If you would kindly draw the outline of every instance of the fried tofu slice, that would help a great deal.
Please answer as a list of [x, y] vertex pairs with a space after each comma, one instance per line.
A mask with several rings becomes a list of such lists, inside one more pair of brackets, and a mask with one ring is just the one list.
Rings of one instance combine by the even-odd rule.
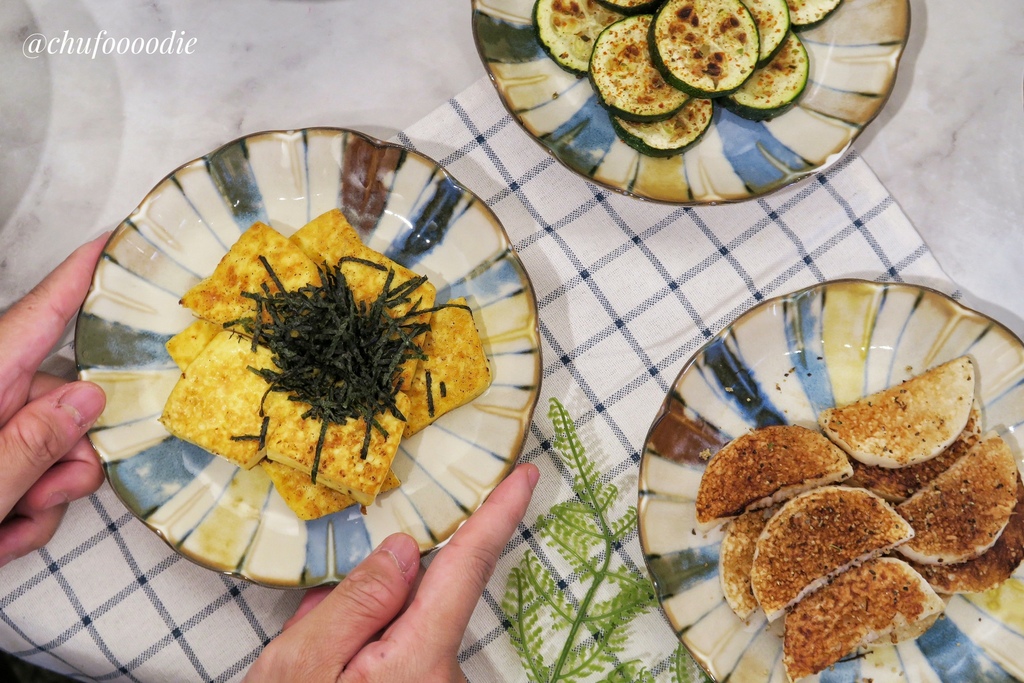
[[491, 373], [481, 339], [465, 299], [460, 298], [448, 302], [448, 306], [439, 309], [432, 316], [430, 330], [427, 334], [423, 346], [427, 359], [420, 362], [411, 386], [407, 391], [411, 404], [404, 436], [415, 434], [442, 415], [471, 401], [483, 393], [491, 384]]
[[165, 346], [171, 358], [181, 370], [185, 371], [188, 366], [201, 352], [220, 332], [224, 331], [223, 327], [205, 320], [200, 319], [195, 321], [182, 331], [167, 341]]
[[308, 284], [319, 284], [320, 280], [314, 262], [306, 256], [298, 246], [267, 225], [257, 221], [245, 232], [223, 257], [211, 275], [198, 283], [182, 297], [181, 303], [192, 311], [196, 316], [217, 324], [229, 323], [244, 317], [255, 315], [255, 303], [242, 295], [243, 292], [260, 293], [264, 284], [273, 292], [280, 291], [259, 258], [264, 256], [286, 290], [291, 291]]
[[[316, 482], [352, 497], [357, 503], [370, 506], [383, 486], [402, 437], [404, 422], [390, 413], [376, 415], [387, 434], [386, 438], [376, 429], [372, 429], [367, 458], [360, 456], [366, 430], [364, 419], [352, 419], [343, 424], [332, 424], [327, 429], [318, 465]], [[266, 458], [311, 474], [321, 429], [321, 421], [314, 419], [303, 419], [302, 415], [311, 407], [306, 403], [291, 400], [283, 394], [274, 392], [268, 395], [264, 405], [270, 420], [266, 441]], [[409, 398], [399, 391], [396, 395], [396, 405], [403, 415], [409, 410]]]
[[[352, 497], [322, 485], [312, 483], [309, 472], [301, 471], [284, 464], [270, 460], [264, 459], [260, 464], [272, 481], [276, 490], [290, 509], [302, 520], [311, 520], [337, 512], [357, 503]], [[380, 490], [381, 493], [397, 488], [401, 483], [393, 471], [389, 470]]]
[[[258, 439], [264, 421], [259, 412], [261, 400], [268, 387], [267, 382], [247, 368], [268, 368], [273, 366], [270, 351], [262, 347], [252, 350], [250, 340], [229, 331], [221, 331], [189, 365], [171, 392], [159, 421], [173, 435], [220, 456], [245, 469], [253, 468], [262, 459]], [[245, 440], [232, 439], [241, 436], [256, 437]]]
[[903, 561], [892, 558], [880, 558], [866, 563], [839, 576], [829, 585], [800, 602], [786, 618], [783, 642], [783, 662], [790, 681], [796, 681], [825, 669], [862, 646], [877, 642], [897, 643], [922, 635], [943, 612], [944, 604], [920, 574]]
[[[346, 261], [341, 268], [356, 301], [369, 304], [378, 298], [386, 283], [389, 271], [394, 271], [391, 289], [419, 276], [415, 273], [362, 243], [357, 233], [340, 210], [334, 209], [318, 217], [296, 232], [291, 239], [309, 258], [318, 263], [337, 264], [344, 258], [349, 257], [375, 264], [381, 268], [356, 261]], [[413, 293], [408, 302], [394, 307], [390, 312], [394, 317], [404, 315], [415, 307], [425, 311], [433, 307], [436, 299], [436, 288], [425, 280]], [[408, 389], [415, 375], [417, 363], [411, 360], [404, 365], [401, 377], [401, 386]], [[415, 322], [428, 323], [432, 315], [426, 312], [412, 318]], [[415, 340], [422, 346], [424, 341], [421, 335]]]
[[853, 471], [846, 454], [819, 433], [797, 425], [777, 425], [752, 430], [728, 443], [710, 459], [700, 482], [696, 503], [697, 522], [704, 529], [747, 511], [771, 506], [820, 485], [840, 482], [852, 475]]
[[882, 498], [866, 490], [835, 486], [824, 486], [804, 493], [786, 502], [768, 522], [757, 541], [751, 571], [751, 584], [754, 595], [770, 621], [777, 619], [789, 608], [843, 572], [914, 538], [914, 529]]
[[819, 416], [819, 423], [826, 436], [842, 448], [853, 458], [867, 465], [894, 468], [907, 466], [936, 457], [949, 447], [965, 428], [975, 401], [975, 369], [969, 356], [962, 356], [930, 369], [897, 385], [865, 397], [846, 406], [824, 410]]
[[984, 435], [979, 443], [948, 469], [895, 508], [915, 529], [915, 538], [897, 550], [906, 557], [921, 564], [954, 564], [976, 558], [993, 546], [1007, 526], [1016, 503], [1016, 486], [1018, 471], [1014, 456], [1007, 443], [993, 431]]

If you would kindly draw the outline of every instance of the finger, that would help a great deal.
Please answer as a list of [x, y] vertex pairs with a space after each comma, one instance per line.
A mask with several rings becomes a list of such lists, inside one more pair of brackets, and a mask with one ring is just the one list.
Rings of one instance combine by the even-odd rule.
[[28, 403], [0, 429], [0, 466], [4, 473], [4, 486], [0, 488], [0, 515], [6, 515], [40, 477], [78, 442], [100, 414], [105, 404], [105, 396], [98, 386], [89, 382], [75, 382], [63, 386]]
[[15, 506], [14, 511], [19, 514], [26, 514], [34, 510], [43, 510], [56, 505], [76, 500], [94, 493], [104, 481], [104, 473], [100, 461], [87, 437], [82, 437], [71, 449], [52, 466], [34, 483]]
[[412, 537], [401, 533], [391, 535], [320, 602], [270, 644], [248, 675], [251, 680], [336, 680], [349, 660], [391, 620], [404, 605], [412, 582], [418, 572], [420, 556], [418, 545]]
[[485, 502], [459, 529], [432, 561], [417, 590], [415, 598], [403, 617], [386, 636], [402, 640], [429, 637], [430, 647], [442, 652], [456, 652], [466, 627], [501, 554], [524, 515], [539, 477], [539, 470], [532, 463], [519, 466], [493, 491]]
[[38, 511], [29, 516], [13, 516], [0, 523], [0, 567], [19, 557], [21, 557], [42, 547], [51, 539], [59, 525], [67, 509], [67, 504], [52, 507], [46, 510]]
[[96, 263], [109, 236], [105, 234], [76, 250], [25, 297], [13, 305], [0, 320], [0, 348], [6, 351], [0, 359], [0, 425], [4, 424], [24, 404], [28, 389], [36, 369], [60, 338], [86, 296]]
[[28, 393], [26, 398], [26, 402], [31, 401], [63, 385], [68, 383], [68, 381], [60, 377], [43, 372], [37, 372], [33, 377], [30, 384]]
[[333, 586], [323, 586], [308, 590], [304, 595], [294, 613], [285, 623], [282, 630], [286, 630], [298, 622], [315, 607], [327, 597], [333, 589]]

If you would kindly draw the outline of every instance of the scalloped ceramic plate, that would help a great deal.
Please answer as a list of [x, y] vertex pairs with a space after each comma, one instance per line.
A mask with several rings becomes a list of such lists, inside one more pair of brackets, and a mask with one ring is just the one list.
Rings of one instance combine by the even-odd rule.
[[[785, 423], [817, 428], [816, 416], [823, 408], [846, 403], [899, 382], [941, 362], [966, 354], [975, 360], [984, 426], [1000, 433], [1020, 460], [1024, 422], [1024, 344], [1005, 327], [936, 291], [911, 285], [840, 279], [758, 304], [715, 337], [684, 365], [649, 432], [641, 464], [639, 488], [639, 525], [641, 542], [663, 609], [683, 644], [715, 680], [736, 683], [785, 682], [779, 635], [766, 627], [762, 611], [745, 623], [736, 617], [724, 600], [717, 570], [721, 528], [705, 535], [695, 530], [695, 497], [707, 455], [753, 427]], [[883, 645], [847, 659], [821, 674], [821, 681], [872, 681], [876, 683], [1002, 681], [1024, 680], [1024, 622], [1020, 607], [1024, 592], [1024, 566], [1004, 586], [983, 594], [953, 596], [942, 619], [921, 637], [895, 646]]]
[[909, 0], [846, 0], [820, 27], [799, 34], [809, 53], [811, 70], [807, 87], [797, 106], [771, 121], [752, 123], [716, 106], [713, 125], [699, 143], [681, 155], [665, 159], [642, 156], [618, 139], [588, 80], [561, 70], [545, 53], [535, 36], [532, 15], [534, 0], [473, 0], [473, 28], [479, 53], [507, 109], [534, 138], [566, 166], [589, 179], [611, 189], [647, 199], [693, 205], [739, 201], [768, 194], [828, 167], [840, 158], [863, 128], [878, 114], [893, 88], [898, 63], [908, 36], [910, 17]]
[[[76, 353], [80, 376], [104, 386], [108, 406], [89, 435], [105, 466], [108, 481], [129, 509], [181, 554], [207, 567], [270, 586], [307, 587], [338, 581], [388, 535], [399, 530], [412, 534], [425, 552], [448, 538], [514, 465], [538, 396], [541, 364], [533, 287], [500, 224], [486, 205], [425, 156], [341, 128], [265, 132], [239, 139], [179, 168], [158, 184], [110, 237], [77, 324]], [[493, 386], [473, 403], [453, 411], [402, 444], [392, 466], [403, 486], [379, 497], [363, 516], [357, 506], [311, 522], [300, 521], [285, 505], [260, 467], [246, 471], [168, 434], [157, 420], [179, 372], [163, 347], [167, 339], [191, 322], [191, 314], [177, 303], [181, 295], [216, 266], [226, 249], [257, 219], [289, 235], [314, 217], [333, 208], [341, 208], [367, 244], [428, 278], [437, 288], [439, 302], [464, 295], [473, 309], [493, 372]]]

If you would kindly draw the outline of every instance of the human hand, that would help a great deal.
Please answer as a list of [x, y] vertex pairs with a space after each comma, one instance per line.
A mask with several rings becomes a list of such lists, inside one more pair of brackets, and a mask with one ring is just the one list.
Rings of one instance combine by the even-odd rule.
[[337, 681], [341, 683], [384, 682], [465, 682], [456, 657], [465, 628], [500, 555], [524, 515], [540, 473], [533, 464], [518, 465], [438, 553], [421, 579], [417, 583], [420, 556], [417, 544], [410, 536], [399, 533], [390, 536], [336, 587], [309, 590], [281, 635], [269, 644], [251, 668], [245, 681]]
[[43, 546], [54, 534], [70, 501], [92, 494], [103, 482], [103, 470], [85, 434], [105, 407], [105, 397], [98, 385], [80, 381], [68, 383], [61, 378], [38, 372], [39, 366], [59, 339], [86, 296], [96, 263], [107, 239], [105, 235], [78, 248], [44, 280], [0, 318], [0, 472], [0, 567]]

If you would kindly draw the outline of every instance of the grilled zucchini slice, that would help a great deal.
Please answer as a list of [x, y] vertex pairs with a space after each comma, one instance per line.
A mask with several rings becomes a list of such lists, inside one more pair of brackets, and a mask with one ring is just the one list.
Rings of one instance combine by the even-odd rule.
[[666, 157], [681, 154], [697, 142], [711, 125], [714, 106], [711, 100], [693, 98], [688, 101], [676, 115], [663, 121], [644, 123], [631, 122], [612, 116], [613, 127], [619, 137], [628, 145], [644, 155], [656, 157]]
[[790, 29], [790, 21], [789, 8], [786, 0], [741, 0], [750, 12], [758, 29], [759, 39], [759, 48], [758, 67], [762, 67], [768, 64], [781, 48]]
[[759, 55], [759, 41], [756, 25], [750, 13], [739, 0], [668, 0], [657, 13], [651, 26], [650, 41], [653, 61], [667, 82], [696, 98], [712, 98], [727, 95], [738, 89], [755, 70]]
[[598, 0], [599, 3], [611, 10], [627, 15], [632, 15], [650, 13], [656, 10], [665, 0]]
[[839, 5], [842, 0], [787, 0], [790, 16], [792, 30], [801, 31], [816, 27], [830, 15]]
[[690, 97], [667, 83], [652, 63], [648, 46], [648, 36], [652, 15], [635, 15], [619, 20], [603, 30], [596, 40], [590, 63], [590, 79], [602, 103], [612, 115], [631, 121], [644, 122], [663, 120], [673, 116]]
[[566, 70], [577, 75], [586, 75], [595, 40], [603, 29], [624, 16], [606, 8], [595, 0], [536, 0], [533, 11], [533, 23], [539, 42], [557, 64]]
[[806, 87], [809, 70], [809, 62], [807, 53], [801, 41], [794, 33], [790, 32], [777, 55], [767, 66], [757, 70], [754, 74], [741, 88], [731, 95], [721, 100], [722, 105], [742, 117], [758, 121], [773, 118], [783, 113], [793, 106]]

